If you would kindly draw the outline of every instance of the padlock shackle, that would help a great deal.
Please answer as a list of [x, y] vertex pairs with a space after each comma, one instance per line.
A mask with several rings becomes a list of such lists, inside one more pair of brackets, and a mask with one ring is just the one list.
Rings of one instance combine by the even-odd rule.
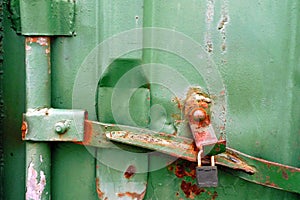
[[201, 148], [198, 153], [197, 158], [199, 168], [201, 165], [202, 167], [201, 160], [201, 154], [203, 153], [203, 149]]
[[211, 156], [211, 166], [215, 166], [215, 157], [213, 156]]

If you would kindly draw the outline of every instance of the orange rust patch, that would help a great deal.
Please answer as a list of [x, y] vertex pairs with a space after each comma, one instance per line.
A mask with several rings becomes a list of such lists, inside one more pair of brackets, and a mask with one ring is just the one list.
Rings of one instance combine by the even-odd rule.
[[189, 164], [187, 165], [184, 163], [178, 163], [177, 161], [175, 170], [175, 174], [178, 178], [182, 178], [186, 176], [188, 177], [192, 177], [190, 178], [195, 179], [196, 177], [196, 163], [194, 163], [186, 162]]
[[195, 184], [190, 183], [192, 182], [187, 182], [184, 180], [183, 180], [180, 187], [181, 187], [182, 191], [183, 191], [187, 198], [194, 199], [195, 197], [196, 196], [201, 194], [201, 193], [205, 192], [205, 189], [201, 188], [200, 188]]
[[146, 191], [146, 189], [140, 194], [133, 192], [118, 193], [118, 195], [117, 193], [118, 197], [122, 197], [126, 196], [131, 198], [133, 199], [142, 200], [144, 198]]
[[50, 37], [26, 37], [26, 43], [36, 43], [42, 46], [49, 46], [50, 42]]
[[92, 123], [91, 121], [85, 120], [84, 125], [84, 138], [83, 142], [74, 142], [77, 144], [83, 145], [87, 145], [91, 143], [93, 134], [93, 130]]
[[178, 97], [175, 97], [171, 100], [176, 103], [177, 103], [177, 105], [178, 109], [182, 110], [183, 106], [181, 103], [181, 101]]
[[171, 165], [169, 165], [167, 169], [170, 171], [173, 171], [174, 167]]
[[28, 128], [26, 121], [23, 121], [22, 124], [21, 128], [22, 134], [22, 139], [24, 140], [27, 133], [27, 126]]
[[218, 193], [215, 191], [212, 196], [212, 200], [214, 200], [218, 197]]

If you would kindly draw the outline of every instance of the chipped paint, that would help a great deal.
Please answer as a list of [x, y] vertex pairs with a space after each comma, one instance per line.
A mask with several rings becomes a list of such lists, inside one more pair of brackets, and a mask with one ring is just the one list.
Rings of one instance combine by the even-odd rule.
[[146, 192], [146, 188], [142, 193], [130, 192], [119, 193], [117, 194], [118, 198], [129, 197], [133, 200], [143, 200]]
[[130, 165], [130, 167], [129, 165], [124, 174], [124, 176], [127, 180], [128, 179], [132, 178], [135, 174], [136, 172], [136, 167], [134, 165]]
[[214, 0], [207, 0], [206, 17], [205, 19], [207, 28], [206, 26], [205, 42], [206, 50], [208, 53], [212, 53], [213, 52], [213, 48], [212, 33], [212, 24], [214, 20], [214, 11], [215, 7], [214, 4], [215, 4]]
[[50, 42], [50, 37], [26, 37], [26, 44], [29, 43], [29, 44], [36, 43], [42, 46], [49, 46]]
[[201, 188], [200, 188], [195, 184], [190, 183], [192, 182], [188, 182], [184, 180], [182, 180], [180, 187], [181, 189], [184, 193], [186, 197], [186, 198], [193, 199], [197, 196], [206, 191], [205, 189]]
[[104, 192], [101, 191], [100, 186], [100, 179], [98, 178], [96, 178], [96, 191], [99, 199], [102, 199], [104, 195]]
[[221, 36], [222, 40], [221, 49], [222, 53], [226, 53], [227, 48], [226, 37], [226, 29], [227, 25], [229, 22], [228, 6], [228, 2], [227, 0], [223, 0], [222, 2], [221, 17], [220, 21], [219, 21], [217, 29], [220, 31]]
[[28, 132], [28, 126], [26, 121], [23, 121], [22, 124], [21, 128], [22, 134], [22, 139], [24, 140], [26, 136], [26, 135]]
[[199, 149], [206, 145], [209, 145], [214, 144], [218, 142], [218, 140], [212, 127], [210, 120], [210, 106], [211, 100], [208, 95], [203, 92], [200, 88], [190, 88], [187, 94], [184, 109], [185, 118], [188, 119], [190, 128], [192, 132], [197, 148]]
[[39, 174], [39, 179], [38, 177], [38, 173], [34, 168], [34, 164], [31, 162], [29, 166], [27, 171], [26, 190], [26, 200], [40, 200], [42, 196], [42, 194], [45, 188], [46, 184], [46, 177], [44, 173], [44, 171], [40, 171]]

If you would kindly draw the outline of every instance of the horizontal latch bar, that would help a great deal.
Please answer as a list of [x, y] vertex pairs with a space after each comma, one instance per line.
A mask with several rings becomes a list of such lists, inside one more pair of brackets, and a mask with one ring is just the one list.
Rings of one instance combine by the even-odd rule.
[[196, 156], [197, 154], [197, 150], [192, 139], [182, 137], [174, 136], [162, 133], [135, 133], [128, 131], [113, 131], [106, 133], [106, 137], [111, 140], [127, 144], [141, 147], [153, 150], [156, 150], [160, 152], [175, 156], [176, 157], [191, 161], [195, 161]]
[[[24, 119], [22, 127], [23, 135], [23, 140], [42, 141], [72, 141], [84, 145], [105, 148], [120, 148], [112, 141], [120, 142], [127, 145], [131, 145], [157, 151], [171, 155], [176, 157], [195, 162], [196, 161], [197, 149], [192, 139], [163, 133], [141, 128], [122, 125], [110, 124], [85, 120], [85, 111], [79, 110], [66, 110], [42, 108], [44, 109], [33, 109], [24, 114]], [[291, 192], [300, 193], [300, 188], [297, 186], [300, 181], [300, 169], [293, 167], [272, 162], [247, 155], [230, 148], [226, 148], [226, 152], [219, 154], [215, 156], [216, 164], [222, 166], [226, 167], [229, 172], [251, 182], [262, 185]], [[221, 153], [225, 147], [225, 141], [221, 142], [210, 148], [212, 154]], [[201, 161], [204, 163], [210, 162], [205, 158]]]
[[[119, 142], [124, 144], [136, 146], [165, 153], [176, 157], [191, 161], [196, 162], [196, 159], [198, 151], [195, 145], [194, 140], [190, 138], [177, 136], [173, 135], [142, 128], [135, 127], [123, 125], [109, 124], [98, 122], [86, 120], [85, 123], [85, 138], [83, 144], [102, 148], [112, 148], [116, 147], [111, 141]], [[226, 147], [226, 141], [223, 140], [218, 143], [214, 145], [203, 147], [207, 155], [213, 154], [214, 155], [225, 151]]]

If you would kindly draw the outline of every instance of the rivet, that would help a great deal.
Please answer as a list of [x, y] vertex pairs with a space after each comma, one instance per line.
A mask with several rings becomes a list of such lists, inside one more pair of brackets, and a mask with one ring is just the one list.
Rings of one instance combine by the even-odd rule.
[[56, 123], [55, 126], [55, 132], [59, 134], [64, 134], [69, 128], [70, 124], [70, 120], [64, 120], [66, 121], [61, 121]]
[[205, 111], [198, 109], [194, 111], [193, 114], [193, 120], [196, 122], [200, 122], [204, 120], [206, 116], [206, 115]]

